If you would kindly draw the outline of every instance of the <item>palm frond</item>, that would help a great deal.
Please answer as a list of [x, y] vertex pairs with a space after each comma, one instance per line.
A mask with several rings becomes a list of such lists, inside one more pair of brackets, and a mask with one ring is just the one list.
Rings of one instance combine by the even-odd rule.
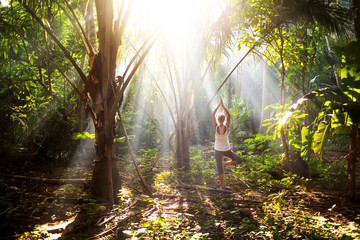
[[291, 20], [295, 21], [304, 20], [312, 23], [316, 23], [335, 33], [339, 36], [348, 36], [351, 29], [350, 27], [351, 19], [351, 8], [346, 8], [336, 4], [325, 4], [324, 1], [318, 0], [296, 0], [294, 1], [283, 1], [281, 7], [281, 11], [282, 19], [286, 21]]

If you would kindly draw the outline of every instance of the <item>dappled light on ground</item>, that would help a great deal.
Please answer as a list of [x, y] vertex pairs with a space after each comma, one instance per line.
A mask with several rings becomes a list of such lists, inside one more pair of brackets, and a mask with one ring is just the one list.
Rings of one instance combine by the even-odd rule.
[[58, 222], [53, 222], [40, 225], [36, 227], [36, 231], [46, 240], [50, 240], [59, 239], [67, 226], [68, 225], [74, 221], [75, 217], [73, 217], [69, 219], [64, 221]]

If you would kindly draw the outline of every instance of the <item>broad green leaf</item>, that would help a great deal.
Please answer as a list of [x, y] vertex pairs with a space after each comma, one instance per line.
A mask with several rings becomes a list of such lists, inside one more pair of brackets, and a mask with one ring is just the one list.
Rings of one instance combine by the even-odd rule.
[[342, 86], [344, 93], [354, 101], [356, 101], [360, 96], [360, 90], [359, 92], [360, 86], [360, 41], [355, 41], [350, 43], [345, 47], [344, 51], [344, 55], [342, 56], [341, 75], [342, 82]]
[[301, 151], [301, 155], [305, 160], [309, 158], [311, 152], [312, 142], [312, 135], [310, 129], [306, 127], [303, 127], [301, 131], [302, 143]]
[[313, 137], [312, 149], [313, 149], [315, 153], [320, 153], [320, 157], [322, 160], [323, 150], [323, 146], [326, 140], [327, 132], [329, 128], [330, 125], [331, 124], [323, 121], [318, 125], [318, 129], [315, 133]]
[[332, 134], [338, 135], [343, 134], [341, 135], [346, 135], [350, 134], [351, 127], [349, 126], [344, 125], [340, 125], [340, 126], [335, 127], [337, 128], [332, 128], [331, 131]]

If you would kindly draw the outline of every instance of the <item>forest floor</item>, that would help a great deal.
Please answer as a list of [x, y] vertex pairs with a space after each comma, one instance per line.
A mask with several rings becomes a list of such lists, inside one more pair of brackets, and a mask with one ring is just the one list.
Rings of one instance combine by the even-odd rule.
[[[278, 232], [285, 231], [292, 236], [294, 228], [300, 229], [302, 224], [312, 224], [313, 227], [300, 230], [310, 232], [318, 228], [339, 229], [339, 227], [353, 231], [352, 227], [359, 223], [360, 203], [347, 201], [343, 189], [326, 188], [315, 180], [309, 182], [305, 188], [277, 188], [275, 184], [266, 194], [261, 190], [250, 187], [245, 181], [232, 178], [234, 167], [225, 170], [227, 189], [219, 189], [216, 177], [205, 185], [196, 182], [188, 183], [185, 178], [172, 178], [168, 181], [158, 185], [152, 196], [143, 195], [135, 189], [124, 185], [120, 195], [121, 203], [108, 212], [106, 205], [100, 205], [85, 197], [85, 192], [88, 186], [80, 181], [75, 184], [55, 184], [42, 180], [64, 178], [64, 166], [55, 167], [56, 164], [35, 163], [28, 162], [17, 169], [7, 169], [0, 177], [0, 214], [0, 239], [57, 239], [62, 236], [62, 239], [125, 239], [133, 237], [156, 239], [256, 239], [262, 239], [272, 226]], [[79, 166], [75, 175], [83, 176], [88, 173]], [[20, 178], [15, 176], [25, 176], [34, 178]]]

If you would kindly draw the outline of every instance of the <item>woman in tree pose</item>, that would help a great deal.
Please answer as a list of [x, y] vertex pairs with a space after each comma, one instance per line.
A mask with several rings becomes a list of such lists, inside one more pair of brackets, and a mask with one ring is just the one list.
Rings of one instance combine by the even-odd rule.
[[[221, 98], [218, 106], [214, 110], [211, 116], [215, 134], [215, 147], [214, 145], [215, 153], [215, 157], [217, 165], [218, 175], [220, 183], [221, 188], [225, 188], [224, 175], [223, 176], [225, 166], [230, 165], [235, 165], [241, 163], [241, 157], [231, 150], [229, 138], [230, 114], [228, 110], [224, 105]], [[220, 113], [215, 117], [216, 113], [221, 105], [224, 110], [226, 114]], [[224, 158], [229, 158], [231, 161], [224, 161]]]

